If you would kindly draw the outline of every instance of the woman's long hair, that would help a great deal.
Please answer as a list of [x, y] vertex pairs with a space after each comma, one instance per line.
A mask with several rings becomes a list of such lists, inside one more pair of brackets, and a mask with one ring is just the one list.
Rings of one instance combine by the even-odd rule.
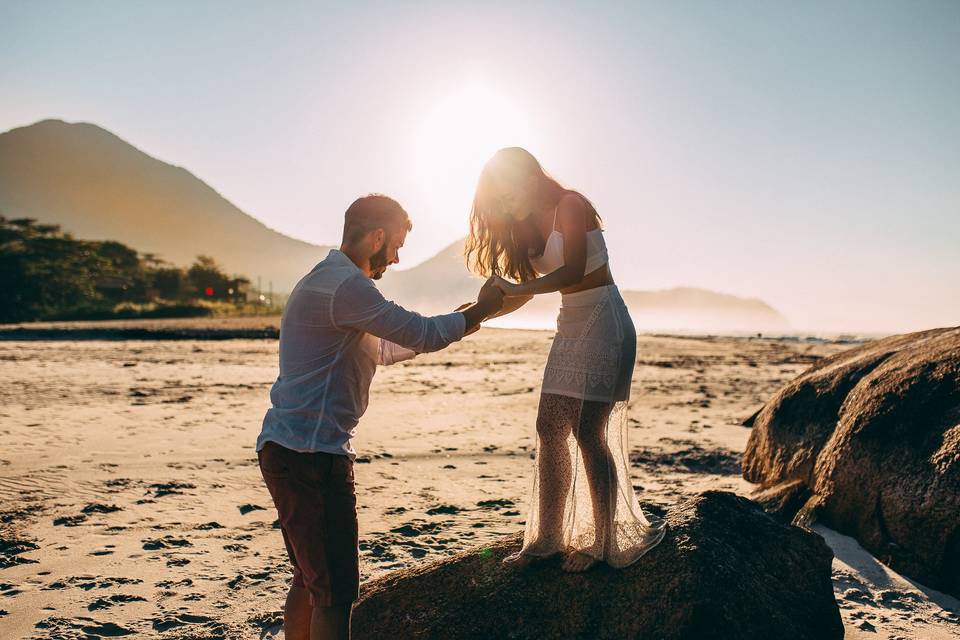
[[[571, 192], [546, 173], [533, 155], [521, 147], [509, 147], [497, 151], [484, 167], [479, 178], [470, 214], [470, 230], [465, 243], [465, 253], [468, 269], [484, 277], [497, 275], [521, 282], [537, 278], [529, 257], [542, 255], [545, 244], [539, 232], [531, 223], [530, 218], [519, 219], [505, 206], [497, 185], [507, 183], [536, 191], [525, 195], [534, 198], [548, 194], [555, 194], [557, 204], [564, 194]], [[591, 203], [578, 192], [573, 192], [582, 197], [589, 211], [595, 216], [599, 227], [600, 219]]]

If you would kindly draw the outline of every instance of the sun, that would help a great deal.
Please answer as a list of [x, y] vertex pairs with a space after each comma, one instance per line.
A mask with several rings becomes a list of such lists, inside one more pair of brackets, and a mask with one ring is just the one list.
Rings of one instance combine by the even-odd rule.
[[522, 146], [536, 152], [537, 143], [535, 127], [518, 103], [486, 83], [473, 82], [464, 85], [447, 94], [426, 111], [414, 132], [411, 164], [417, 182], [437, 205], [464, 211], [469, 207], [478, 176], [484, 164], [496, 150], [506, 146]]

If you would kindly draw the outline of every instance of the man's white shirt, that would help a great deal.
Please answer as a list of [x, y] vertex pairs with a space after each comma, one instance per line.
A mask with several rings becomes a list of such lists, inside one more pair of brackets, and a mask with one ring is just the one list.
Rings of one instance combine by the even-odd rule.
[[256, 447], [258, 452], [268, 440], [302, 453], [319, 451], [356, 457], [351, 442], [357, 425], [368, 404], [369, 388], [378, 364], [391, 364], [412, 358], [418, 353], [437, 351], [462, 338], [465, 331], [465, 316], [458, 312], [430, 317], [421, 316], [385, 299], [373, 282], [342, 252], [334, 250], [298, 283], [287, 301], [281, 324], [279, 352], [280, 373], [270, 392], [272, 406], [266, 413]]

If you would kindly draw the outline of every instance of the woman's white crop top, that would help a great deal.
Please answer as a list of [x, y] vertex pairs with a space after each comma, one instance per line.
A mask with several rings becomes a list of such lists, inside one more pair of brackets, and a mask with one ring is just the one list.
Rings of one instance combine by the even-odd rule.
[[[539, 274], [546, 274], [552, 272], [564, 265], [564, 257], [563, 236], [556, 228], [556, 220], [557, 210], [555, 210], [553, 229], [546, 242], [542, 256], [530, 256], [530, 263]], [[591, 273], [604, 265], [608, 262], [608, 253], [602, 233], [602, 229], [597, 228], [586, 233], [586, 262], [584, 275]]]

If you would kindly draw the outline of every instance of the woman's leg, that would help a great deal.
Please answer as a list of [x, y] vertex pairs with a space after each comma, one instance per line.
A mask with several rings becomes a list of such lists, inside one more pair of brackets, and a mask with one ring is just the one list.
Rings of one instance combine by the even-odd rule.
[[563, 567], [569, 571], [583, 571], [597, 563], [599, 558], [606, 558], [613, 532], [616, 503], [616, 470], [614, 458], [608, 446], [607, 433], [610, 415], [614, 405], [610, 403], [583, 401], [579, 419], [574, 430], [575, 436], [583, 458], [591, 495], [596, 533], [594, 547], [588, 552], [573, 552], [565, 559]]
[[580, 400], [553, 394], [541, 394], [537, 417], [536, 488], [536, 505], [531, 505], [533, 524], [528, 530], [523, 550], [507, 558], [505, 562], [525, 564], [535, 557], [549, 555], [560, 551], [563, 543], [563, 518], [572, 479], [569, 436], [579, 416]]
[[570, 455], [569, 436], [578, 416], [580, 400], [573, 398], [551, 394], [542, 394], [538, 411], [537, 425], [538, 441], [538, 460], [537, 469], [539, 486], [538, 507], [540, 528], [538, 538], [543, 544], [559, 549], [562, 543], [564, 513], [572, 480], [572, 469]]

